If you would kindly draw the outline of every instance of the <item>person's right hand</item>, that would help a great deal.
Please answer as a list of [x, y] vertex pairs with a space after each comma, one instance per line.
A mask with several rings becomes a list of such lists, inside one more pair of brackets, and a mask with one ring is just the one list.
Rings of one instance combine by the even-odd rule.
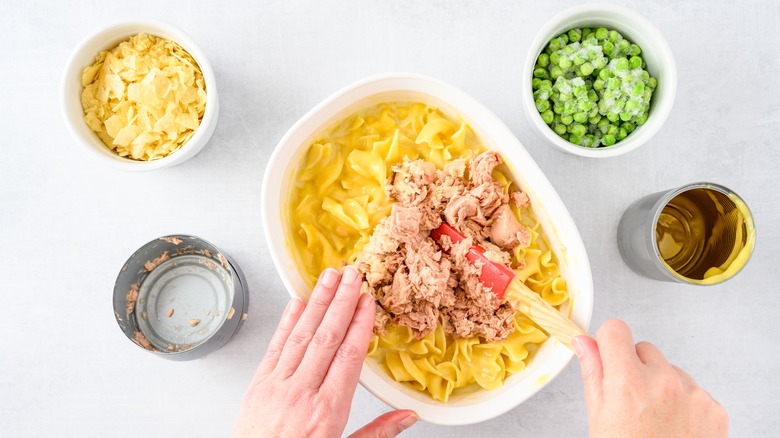
[[581, 365], [591, 438], [618, 437], [624, 438], [653, 437], [724, 437], [728, 435], [728, 416], [724, 408], [704, 390], [683, 370], [669, 363], [661, 352], [653, 345], [647, 342], [634, 343], [631, 331], [623, 321], [611, 320], [604, 323], [597, 333], [596, 340], [587, 336], [578, 336], [573, 342]]

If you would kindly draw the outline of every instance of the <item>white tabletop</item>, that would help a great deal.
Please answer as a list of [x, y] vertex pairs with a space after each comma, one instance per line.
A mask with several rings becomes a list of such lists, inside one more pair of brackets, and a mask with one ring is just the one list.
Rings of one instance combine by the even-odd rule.
[[[597, 299], [591, 332], [608, 318], [623, 318], [634, 330], [636, 339], [654, 341], [672, 361], [687, 370], [729, 410], [733, 436], [776, 436], [780, 426], [780, 350], [777, 325], [778, 286], [769, 279], [780, 267], [780, 172], [780, 64], [776, 41], [780, 24], [780, 3], [698, 0], [679, 3], [640, 1], [625, 2], [657, 26], [674, 50], [679, 76], [677, 99], [669, 120], [650, 143], [627, 155], [605, 161], [561, 154], [531, 132], [521, 106], [520, 74], [531, 41], [543, 22], [575, 2], [448, 1], [228, 2], [172, 1], [3, 2], [0, 8], [0, 112], [0, 291], [0, 436], [177, 436], [228, 436], [247, 385], [288, 297], [270, 261], [261, 227], [259, 197], [264, 167], [278, 139], [302, 114], [337, 89], [371, 74], [399, 71], [427, 74], [457, 86], [488, 106], [512, 129], [550, 179], [573, 215], [589, 252]], [[102, 24], [140, 13], [181, 27], [202, 47], [216, 72], [221, 111], [215, 134], [201, 154], [177, 167], [149, 174], [125, 174], [106, 168], [83, 154], [65, 130], [59, 107], [60, 80], [66, 60], [79, 41]], [[212, 241], [234, 257], [247, 275], [251, 296], [248, 322], [231, 342], [205, 359], [182, 363], [163, 360], [136, 347], [119, 331], [111, 309], [111, 288], [119, 268], [134, 250], [152, 238], [175, 232], [195, 234]], [[652, 281], [636, 275], [621, 261], [614, 236], [623, 209], [643, 195], [701, 180], [721, 183], [745, 197], [755, 216], [759, 238], [752, 260], [742, 273], [724, 285], [702, 288]], [[587, 429], [578, 364], [573, 363], [555, 380], [521, 406], [490, 422], [458, 428], [418, 424], [404, 436], [585, 436]], [[351, 432], [389, 408], [359, 387], [347, 431]]]

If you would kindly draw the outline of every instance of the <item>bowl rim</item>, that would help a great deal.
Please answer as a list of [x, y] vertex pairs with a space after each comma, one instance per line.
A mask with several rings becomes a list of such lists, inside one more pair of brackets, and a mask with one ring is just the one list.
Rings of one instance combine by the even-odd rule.
[[[658, 29], [648, 20], [636, 12], [624, 6], [607, 3], [588, 3], [563, 10], [551, 18], [540, 28], [532, 42], [526, 58], [522, 80], [523, 100], [526, 114], [531, 124], [540, 135], [562, 151], [585, 157], [596, 158], [616, 157], [636, 149], [651, 139], [665, 122], [673, 106], [676, 95], [677, 83], [677, 69], [673, 53], [667, 41]], [[665, 96], [661, 105], [654, 107], [646, 123], [638, 128], [623, 140], [612, 146], [599, 148], [591, 148], [575, 145], [560, 137], [544, 122], [535, 106], [531, 83], [534, 66], [539, 55], [552, 36], [556, 34], [555, 30], [584, 15], [606, 13], [615, 15], [624, 21], [637, 25], [638, 29], [633, 33], [641, 33], [654, 43], [652, 50], [663, 61], [658, 63], [658, 70], [664, 72], [664, 82], [662, 92]], [[641, 49], [646, 52], [647, 45]], [[623, 33], [622, 29], [616, 29]]]
[[[128, 18], [111, 22], [94, 30], [80, 41], [70, 55], [60, 80], [60, 108], [67, 129], [75, 141], [87, 155], [116, 169], [132, 172], [139, 172], [156, 170], [182, 163], [198, 153], [208, 141], [213, 133], [218, 116], [218, 96], [215, 76], [211, 66], [204, 53], [191, 37], [179, 28], [163, 21], [144, 18]], [[107, 37], [112, 41], [118, 38], [110, 36], [117, 32], [123, 34], [128, 33], [127, 38], [138, 33], [146, 33], [175, 42], [191, 55], [200, 68], [206, 87], [206, 106], [199, 125], [192, 137], [177, 150], [162, 158], [150, 161], [137, 161], [120, 156], [106, 146], [90, 129], [89, 133], [95, 137], [91, 139], [86, 139], [77, 124], [85, 124], [83, 117], [83, 108], [80, 101], [81, 92], [77, 95], [79, 99], [74, 103], [69, 91], [73, 86], [73, 81], [77, 81], [81, 90], [81, 74], [84, 68], [76, 63], [85, 55], [86, 48], [99, 38]], [[93, 60], [101, 50], [109, 50], [119, 43], [103, 44], [104, 48], [88, 57]], [[128, 27], [133, 29], [132, 33], [118, 31]], [[169, 36], [159, 35], [166, 32]], [[81, 117], [76, 116], [77, 111]]]
[[[479, 113], [480, 125], [490, 125], [490, 131], [495, 127], [499, 136], [515, 139], [510, 147], [519, 146], [517, 153], [528, 160], [527, 165], [544, 179], [534, 182], [537, 188], [544, 184], [545, 195], [550, 195], [546, 203], [563, 217], [555, 219], [571, 225], [565, 232], [578, 239], [572, 243], [570, 238], [565, 247], [567, 263], [571, 264], [568, 251], [577, 252], [576, 269], [583, 284], [577, 286], [583, 291], [576, 309], [580, 323], [586, 331], [591, 321], [594, 300], [592, 275], [584, 245], [574, 222], [557, 193], [517, 138], [501, 120], [472, 97], [452, 86], [426, 76], [403, 73], [388, 73], [361, 79], [343, 88], [316, 105], [295, 123], [280, 140], [269, 159], [264, 176], [261, 197], [261, 214], [266, 241], [277, 272], [291, 297], [299, 297], [289, 271], [294, 270], [284, 258], [289, 251], [283, 239], [270, 238], [284, 229], [284, 221], [277, 202], [282, 198], [280, 182], [284, 180], [289, 163], [279, 163], [280, 155], [305, 147], [301, 144], [290, 144], [294, 137], [321, 132], [326, 121], [317, 126], [308, 126], [322, 111], [331, 119], [350, 106], [386, 92], [405, 91], [428, 95], [442, 102], [458, 101], [457, 109], [468, 107], [469, 111], [462, 111], [464, 116]], [[549, 340], [544, 343], [540, 351], [549, 348], [543, 370], [536, 370], [534, 375], [542, 373], [533, 385], [523, 380], [508, 380], [505, 385], [508, 391], [482, 401], [464, 406], [441, 405], [437, 406], [420, 401], [405, 393], [398, 382], [388, 383], [364, 361], [360, 379], [361, 385], [385, 403], [396, 408], [414, 409], [423, 421], [444, 425], [464, 425], [489, 420], [514, 408], [540, 390], [563, 370], [573, 357], [573, 353], [557, 341]], [[406, 81], [419, 86], [434, 87], [439, 91], [427, 92], [390, 86], [394, 82]], [[377, 84], [385, 86], [380, 90], [362, 95], [360, 89]], [[348, 103], [334, 106], [351, 93], [360, 94]], [[538, 362], [531, 361], [526, 371], [537, 369]], [[509, 391], [509, 389], [524, 389], [518, 385], [523, 385], [526, 391]]]

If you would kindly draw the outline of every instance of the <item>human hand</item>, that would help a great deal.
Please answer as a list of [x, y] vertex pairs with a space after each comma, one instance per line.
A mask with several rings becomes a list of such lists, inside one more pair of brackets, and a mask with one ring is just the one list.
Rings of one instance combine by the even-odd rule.
[[631, 331], [623, 321], [611, 320], [604, 323], [597, 333], [595, 340], [587, 336], [579, 336], [573, 341], [581, 366], [589, 422], [590, 436], [594, 438], [615, 437], [629, 438], [646, 437], [724, 437], [728, 435], [728, 416], [723, 407], [704, 390], [683, 370], [669, 363], [661, 352], [649, 342], [634, 343]]
[[[233, 437], [284, 437], [288, 436], [337, 437], [343, 433], [371, 335], [375, 312], [374, 300], [368, 293], [360, 297], [361, 276], [355, 268], [347, 266], [341, 276], [334, 268], [323, 271], [307, 304], [296, 298], [289, 301], [276, 331], [249, 387], [233, 432]], [[373, 436], [393, 437], [418, 420], [414, 411], [400, 410], [384, 414], [354, 433], [352, 437]]]

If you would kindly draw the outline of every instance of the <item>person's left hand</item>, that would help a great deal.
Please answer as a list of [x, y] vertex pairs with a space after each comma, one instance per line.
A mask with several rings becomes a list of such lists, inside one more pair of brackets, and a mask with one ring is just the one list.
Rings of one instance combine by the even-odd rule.
[[[360, 297], [361, 276], [355, 268], [347, 266], [342, 277], [335, 269], [327, 269], [321, 275], [307, 304], [297, 298], [290, 301], [246, 394], [237, 423], [233, 432], [233, 437], [286, 436], [338, 437], [343, 433], [371, 335], [375, 311], [374, 299], [367, 293]], [[356, 432], [353, 436], [380, 436], [393, 437], [418, 420], [414, 411], [400, 410], [386, 413]]]

